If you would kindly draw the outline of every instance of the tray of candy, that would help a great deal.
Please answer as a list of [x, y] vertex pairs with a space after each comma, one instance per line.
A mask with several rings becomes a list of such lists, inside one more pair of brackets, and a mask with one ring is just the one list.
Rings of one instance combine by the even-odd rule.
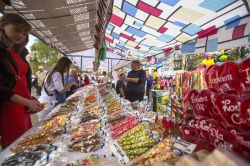
[[153, 137], [148, 130], [148, 125], [147, 127], [146, 123], [141, 123], [124, 134], [120, 136], [117, 140], [118, 143], [129, 159], [134, 159], [144, 153], [152, 147], [159, 141]]
[[21, 165], [19, 166], [26, 165], [24, 166], [38, 165], [40, 166], [48, 164], [55, 154], [54, 152], [57, 150], [57, 146], [55, 146], [51, 144], [46, 145], [44, 144], [40, 144], [42, 145], [33, 146], [23, 151], [21, 151], [7, 158], [2, 164], [2, 166], [12, 166]]

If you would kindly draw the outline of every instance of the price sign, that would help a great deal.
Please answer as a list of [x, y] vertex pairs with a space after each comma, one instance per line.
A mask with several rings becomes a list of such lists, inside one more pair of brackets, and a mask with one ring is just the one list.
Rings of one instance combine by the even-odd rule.
[[187, 153], [191, 154], [195, 149], [197, 145], [192, 143], [181, 140], [176, 140], [173, 146], [174, 147]]
[[144, 117], [143, 115], [142, 121], [143, 121], [152, 122], [150, 123], [154, 122], [154, 118], [153, 120], [152, 116], [146, 115]]
[[121, 148], [116, 141], [111, 145], [110, 149], [113, 154], [118, 157], [119, 160], [121, 164], [125, 165], [129, 163], [129, 159]]

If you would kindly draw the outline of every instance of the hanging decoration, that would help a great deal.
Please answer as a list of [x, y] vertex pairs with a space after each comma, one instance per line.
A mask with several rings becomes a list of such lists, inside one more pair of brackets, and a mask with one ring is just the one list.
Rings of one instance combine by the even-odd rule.
[[202, 64], [206, 67], [209, 67], [214, 64], [220, 64], [228, 60], [231, 55], [231, 54], [230, 50], [221, 50], [220, 52], [206, 53], [205, 52], [204, 60], [202, 60]]

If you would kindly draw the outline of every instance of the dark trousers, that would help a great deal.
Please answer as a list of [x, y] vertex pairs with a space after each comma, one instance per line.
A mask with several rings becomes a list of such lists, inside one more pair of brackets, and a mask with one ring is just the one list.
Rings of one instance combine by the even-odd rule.
[[40, 96], [41, 95], [42, 87], [43, 86], [37, 86], [36, 89], [37, 96]]
[[129, 100], [131, 102], [138, 101], [136, 100], [142, 101], [144, 97], [144, 92], [126, 92], [125, 95], [125, 99]]

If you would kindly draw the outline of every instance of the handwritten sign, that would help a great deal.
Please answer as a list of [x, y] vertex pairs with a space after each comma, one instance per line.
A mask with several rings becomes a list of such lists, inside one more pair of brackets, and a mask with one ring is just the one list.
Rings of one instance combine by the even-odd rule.
[[116, 141], [111, 145], [110, 149], [113, 154], [118, 158], [121, 164], [125, 165], [129, 163], [129, 158], [127, 157], [125, 153], [121, 148], [117, 142]]
[[191, 154], [195, 149], [197, 145], [192, 143], [181, 140], [176, 140], [173, 146], [176, 148], [181, 150], [187, 153]]

